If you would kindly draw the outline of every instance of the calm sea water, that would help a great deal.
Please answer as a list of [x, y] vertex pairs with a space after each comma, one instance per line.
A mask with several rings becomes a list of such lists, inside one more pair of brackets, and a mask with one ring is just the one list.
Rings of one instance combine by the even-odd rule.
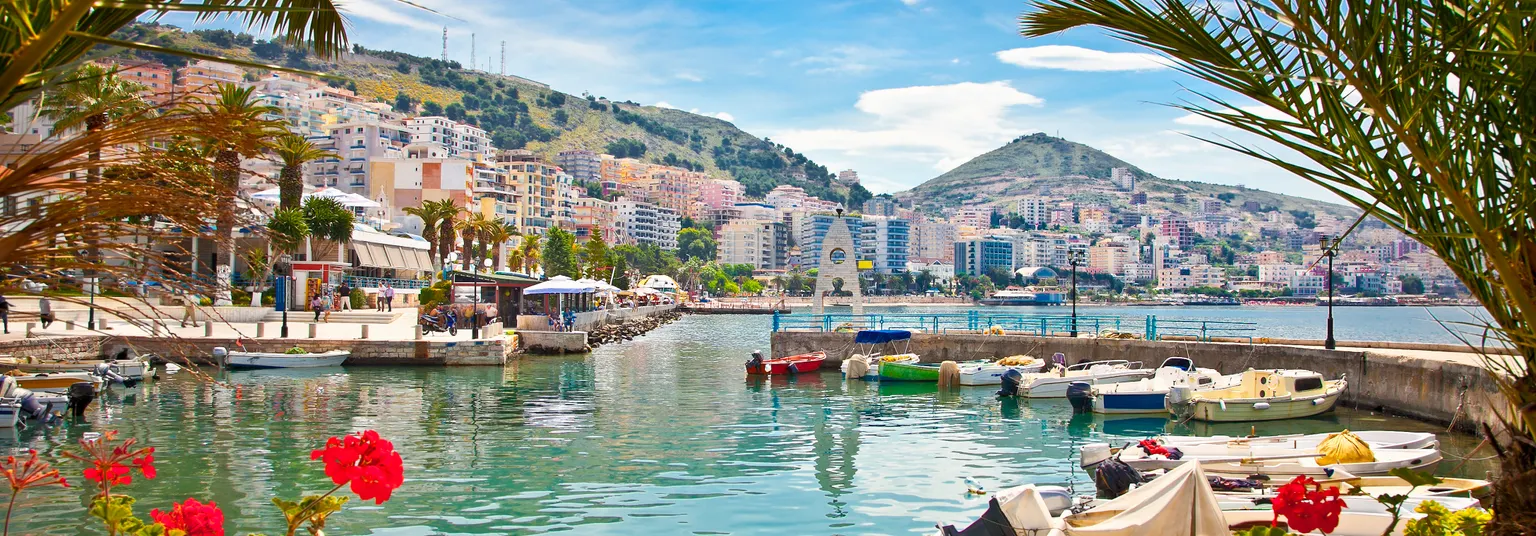
[[[1474, 341], [1478, 340], [1486, 313], [1478, 307], [1334, 307], [1335, 338], [1346, 341], [1385, 341], [1460, 344], [1451, 329]], [[1155, 316], [1159, 321], [1180, 320], [1210, 320], [1254, 323], [1252, 336], [1322, 340], [1325, 336], [1327, 308], [1314, 306], [1213, 306], [1158, 307], [1097, 306], [1078, 306], [1079, 315], [1120, 317], [1123, 329], [1141, 332], [1147, 316]], [[871, 306], [865, 308], [866, 314], [908, 314], [963, 313], [976, 309], [984, 314], [1069, 315], [1071, 309], [1067, 307]], [[827, 308], [831, 313], [848, 313], [848, 307]], [[793, 308], [795, 314], [809, 313], [809, 308]]]
[[[571, 534], [765, 534], [828, 535], [929, 533], [935, 522], [967, 522], [985, 509], [985, 499], [966, 495], [965, 476], [993, 489], [1026, 483], [1068, 484], [1092, 494], [1092, 483], [1077, 466], [1075, 447], [1085, 442], [1135, 438], [1165, 430], [1164, 419], [1072, 417], [1066, 401], [997, 401], [989, 387], [939, 393], [930, 385], [873, 385], [842, 380], [836, 372], [767, 381], [744, 379], [741, 363], [751, 350], [767, 350], [767, 317], [692, 316], [626, 344], [605, 346], [592, 355], [523, 358], [504, 368], [352, 368], [302, 372], [245, 372], [223, 375], [224, 386], [196, 380], [186, 373], [111, 395], [83, 423], [54, 430], [32, 430], [0, 439], [0, 449], [35, 447], [52, 458], [87, 432], [115, 429], [156, 447], [160, 478], [124, 489], [139, 498], [139, 514], [190, 496], [215, 500], [225, 509], [229, 534], [282, 533], [271, 499], [324, 491], [328, 482], [308, 454], [332, 435], [372, 428], [395, 441], [406, 462], [407, 483], [382, 507], [353, 501], [328, 527], [329, 534], [531, 534], [560, 531]], [[88, 493], [78, 488], [28, 492], [21, 502], [12, 532], [26, 534], [99, 534], [80, 528]], [[1436, 430], [1434, 426], [1342, 408], [1324, 417], [1259, 425], [1261, 434], [1366, 429]], [[1247, 425], [1171, 429], [1179, 434], [1247, 433]], [[1447, 453], [1464, 454], [1476, 442], [1470, 438], [1445, 435]], [[1457, 473], [1480, 477], [1488, 467], [1471, 464]], [[69, 475], [78, 475], [78, 465], [65, 462]]]

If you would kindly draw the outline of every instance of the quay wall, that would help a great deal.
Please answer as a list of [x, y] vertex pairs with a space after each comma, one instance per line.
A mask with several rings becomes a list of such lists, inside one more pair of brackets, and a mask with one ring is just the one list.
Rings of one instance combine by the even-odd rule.
[[[1060, 351], [1072, 363], [1087, 360], [1125, 359], [1154, 368], [1169, 356], [1187, 356], [1199, 366], [1230, 374], [1253, 368], [1288, 368], [1314, 370], [1331, 379], [1345, 376], [1350, 384], [1341, 398], [1341, 404], [1455, 426], [1464, 431], [1474, 431], [1482, 424], [1496, 425], [1495, 407], [1504, 412], [1506, 407], [1492, 377], [1482, 367], [1449, 360], [1407, 357], [1374, 352], [1230, 343], [1213, 343], [1020, 336], [990, 336], [974, 334], [912, 334], [909, 347], [899, 342], [894, 345], [919, 355], [923, 362], [962, 361], [1023, 354], [1046, 358]], [[828, 364], [823, 368], [834, 367], [857, 350], [853, 333], [784, 331], [771, 334], [772, 356], [779, 357], [821, 350], [828, 351]]]
[[[506, 336], [489, 339], [468, 341], [308, 339], [280, 339], [242, 340], [247, 351], [280, 353], [294, 346], [298, 346], [310, 352], [321, 352], [333, 350], [348, 350], [352, 354], [344, 364], [351, 366], [403, 365], [424, 366], [499, 366], [504, 364], [514, 349], [513, 343]], [[110, 354], [129, 344], [142, 353], [152, 353], [171, 360], [188, 360], [210, 364], [212, 349], [220, 346], [233, 350], [239, 349], [233, 338], [207, 338], [185, 339], [145, 337], [114, 338], [104, 349]]]
[[0, 342], [0, 355], [20, 359], [30, 359], [37, 362], [66, 362], [103, 359], [101, 345], [105, 337], [101, 336], [79, 336], [77, 337], [63, 337], [23, 339]]

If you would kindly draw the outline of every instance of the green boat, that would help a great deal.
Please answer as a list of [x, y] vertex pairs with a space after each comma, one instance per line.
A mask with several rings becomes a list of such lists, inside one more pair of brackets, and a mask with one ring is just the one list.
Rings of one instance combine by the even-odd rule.
[[939, 377], [939, 370], [940, 364], [934, 363], [929, 364], [921, 363], [882, 362], [879, 367], [879, 376], [882, 381], [937, 382]]

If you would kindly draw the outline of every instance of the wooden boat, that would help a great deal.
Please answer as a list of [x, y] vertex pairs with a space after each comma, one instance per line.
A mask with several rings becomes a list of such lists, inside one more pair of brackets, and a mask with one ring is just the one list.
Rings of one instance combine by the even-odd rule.
[[938, 382], [940, 363], [920, 363], [914, 362], [900, 361], [880, 361], [878, 373], [881, 381]]
[[826, 351], [816, 351], [809, 353], [766, 360], [756, 359], [747, 362], [746, 369], [748, 374], [757, 375], [774, 375], [804, 373], [818, 370], [826, 358]]
[[987, 361], [964, 363], [960, 364], [960, 385], [967, 386], [1000, 385], [1002, 376], [1009, 370], [1015, 370], [1023, 374], [1037, 373], [1043, 368], [1045, 361], [1033, 357], [1033, 361], [1020, 365], [1002, 365], [997, 362]]
[[1317, 415], [1331, 410], [1348, 384], [1345, 379], [1325, 381], [1319, 373], [1303, 370], [1249, 370], [1243, 372], [1237, 385], [1225, 388], [1203, 390], [1184, 387], [1172, 389], [1167, 397], [1167, 409], [1176, 418], [1215, 422], [1244, 422], [1287, 419]]
[[15, 379], [17, 387], [23, 388], [35, 392], [49, 392], [62, 393], [68, 390], [71, 385], [83, 382], [90, 383], [94, 389], [99, 390], [102, 382], [100, 377], [86, 372], [60, 372], [27, 374], [14, 371], [6, 374]]
[[[1199, 437], [1185, 436], [1162, 436], [1155, 438], [1160, 442], [1170, 446], [1181, 446], [1193, 444], [1235, 444], [1309, 450], [1315, 450], [1319, 444], [1331, 434], [1322, 433], [1302, 435], [1298, 434], [1274, 436], [1242, 437], [1222, 436]], [[1439, 443], [1436, 434], [1427, 432], [1375, 431], [1351, 431], [1374, 450], [1387, 449], [1438, 449]]]
[[222, 362], [225, 367], [231, 369], [311, 368], [341, 366], [350, 355], [350, 351], [340, 350], [334, 350], [320, 353], [293, 354], [229, 351]]
[[1193, 445], [1179, 448], [1183, 453], [1181, 460], [1169, 460], [1162, 456], [1134, 456], [1139, 449], [1122, 450], [1119, 460], [1134, 468], [1145, 471], [1175, 467], [1187, 461], [1197, 461], [1207, 473], [1244, 477], [1259, 474], [1288, 478], [1298, 475], [1307, 475], [1316, 478], [1325, 478], [1330, 470], [1342, 470], [1353, 475], [1365, 476], [1386, 475], [1393, 469], [1406, 468], [1423, 471], [1430, 469], [1441, 461], [1442, 456], [1437, 449], [1386, 449], [1372, 452], [1376, 460], [1366, 462], [1323, 465], [1316, 460], [1320, 455], [1314, 450], [1269, 448], [1229, 449], [1224, 445], [1209, 446]]
[[106, 365], [109, 371], [127, 381], [139, 381], [143, 379], [149, 367], [148, 361], [141, 358], [121, 360], [89, 360], [66, 362], [34, 363], [12, 358], [2, 358], [0, 362], [0, 370], [13, 370], [29, 373], [53, 373], [76, 372], [94, 373], [99, 366]]
[[1167, 393], [1175, 387], [1187, 387], [1196, 388], [1229, 386], [1238, 382], [1239, 375], [1224, 376], [1215, 370], [1195, 367], [1193, 361], [1185, 357], [1169, 357], [1155, 370], [1152, 377], [1133, 381], [1096, 386], [1091, 391], [1093, 412], [1104, 414], [1162, 414], [1167, 412], [1165, 401]]
[[1134, 381], [1153, 376], [1154, 370], [1142, 369], [1140, 363], [1123, 360], [1101, 361], [1080, 363], [1067, 368], [1064, 372], [1044, 372], [1026, 375], [1021, 379], [1017, 395], [1030, 398], [1063, 398], [1067, 396], [1068, 386], [1074, 382], [1084, 382], [1095, 385]]

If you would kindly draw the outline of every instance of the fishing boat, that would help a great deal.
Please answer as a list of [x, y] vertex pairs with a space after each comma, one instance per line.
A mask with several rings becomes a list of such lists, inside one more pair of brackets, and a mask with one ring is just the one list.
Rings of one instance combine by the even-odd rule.
[[45, 392], [62, 393], [67, 391], [72, 385], [83, 382], [91, 384], [94, 390], [99, 390], [102, 382], [101, 377], [87, 372], [61, 372], [28, 374], [13, 371], [5, 375], [14, 379], [17, 387], [34, 392]]
[[[1235, 444], [1297, 449], [1314, 449], [1332, 434], [1322, 433], [1304, 435], [1298, 434], [1250, 437], [1216, 436], [1204, 437], [1182, 436], [1162, 436], [1155, 438], [1161, 443], [1171, 446], [1182, 446], [1190, 444]], [[1374, 431], [1351, 431], [1374, 450], [1387, 449], [1436, 449], [1440, 445], [1437, 436], [1430, 432]]]
[[[880, 378], [879, 372], [881, 365], [888, 362], [915, 363], [919, 361], [918, 356], [909, 352], [911, 332], [904, 330], [860, 330], [855, 336], [854, 342], [858, 351], [840, 364], [840, 368], [846, 378], [875, 381]], [[897, 342], [903, 343], [898, 347]]]
[[1189, 445], [1177, 447], [1183, 455], [1175, 461], [1164, 455], [1149, 454], [1136, 445], [1118, 451], [1118, 460], [1140, 471], [1171, 468], [1188, 461], [1198, 462], [1208, 473], [1242, 476], [1260, 474], [1287, 478], [1299, 475], [1306, 475], [1320, 478], [1327, 477], [1332, 470], [1343, 470], [1353, 475], [1366, 476], [1385, 475], [1395, 469], [1429, 470], [1443, 459], [1441, 453], [1435, 449], [1385, 449], [1372, 452], [1374, 460], [1361, 462], [1324, 464], [1319, 459], [1322, 455], [1315, 449], [1292, 449], [1268, 447], [1232, 447], [1220, 444], [1208, 445]]
[[881, 381], [938, 382], [940, 363], [922, 363], [914, 361], [894, 361], [880, 361], [878, 368], [878, 374]]
[[760, 352], [753, 352], [753, 358], [746, 362], [747, 373], [753, 375], [770, 375], [793, 374], [815, 371], [819, 369], [827, 356], [825, 351], [817, 351], [809, 353], [764, 360]]
[[996, 361], [983, 361], [960, 364], [960, 385], [967, 386], [1000, 385], [1002, 381], [1002, 376], [1010, 370], [1015, 370], [1022, 374], [1029, 374], [1039, 372], [1045, 364], [1043, 360], [1027, 356], [1012, 356]]
[[149, 368], [149, 361], [141, 356], [127, 359], [107, 360], [90, 360], [40, 363], [14, 358], [0, 358], [0, 370], [13, 370], [31, 374], [45, 373], [49, 374], [62, 373], [90, 373], [113, 379], [119, 383], [134, 383], [142, 380]]
[[1169, 357], [1156, 369], [1151, 377], [1133, 381], [1094, 386], [1088, 395], [1092, 397], [1092, 412], [1104, 414], [1161, 414], [1166, 412], [1165, 397], [1173, 387], [1190, 387], [1194, 388], [1225, 387], [1235, 384], [1241, 376], [1236, 375], [1224, 376], [1213, 369], [1195, 367], [1193, 361], [1186, 357]]
[[308, 368], [341, 366], [350, 355], [350, 351], [336, 350], [319, 353], [274, 353], [235, 351], [228, 351], [222, 347], [214, 348], [214, 357], [225, 367], [233, 370], [241, 369]]
[[1330, 411], [1347, 386], [1347, 382], [1342, 376], [1339, 380], [1325, 381], [1319, 373], [1305, 370], [1249, 370], [1244, 372], [1236, 385], [1218, 389], [1198, 389], [1187, 387], [1176, 387], [1166, 396], [1168, 410], [1175, 418], [1214, 422], [1241, 422], [1277, 420], [1312, 416]]
[[1069, 385], [1075, 382], [1083, 382], [1093, 385], [1098, 385], [1134, 381], [1152, 376], [1155, 371], [1141, 368], [1141, 363], [1122, 360], [1108, 360], [1080, 363], [1067, 368], [1060, 372], [1045, 372], [1022, 375], [1017, 390], [1017, 395], [1029, 398], [1066, 398]]

